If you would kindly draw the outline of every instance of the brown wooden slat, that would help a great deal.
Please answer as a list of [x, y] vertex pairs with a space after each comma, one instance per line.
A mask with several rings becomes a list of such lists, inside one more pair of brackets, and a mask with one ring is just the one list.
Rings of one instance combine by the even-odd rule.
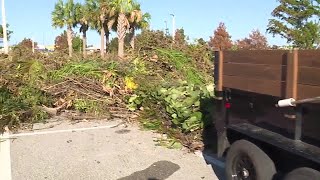
[[298, 83], [300, 84], [307, 85], [320, 86], [320, 68], [304, 67], [299, 67], [299, 76]]
[[298, 99], [312, 98], [315, 97], [320, 96], [320, 86], [314, 86], [298, 84]]
[[244, 63], [258, 64], [277, 65], [286, 65], [286, 61], [287, 59], [286, 55], [287, 51], [281, 50], [272, 51], [270, 50], [256, 50], [252, 51], [246, 50], [242, 50], [240, 51], [224, 51], [224, 62]]
[[235, 76], [231, 76], [225, 75], [223, 77], [224, 84], [222, 85], [226, 88], [231, 88], [246, 91], [262, 94], [275, 96], [280, 97], [284, 97], [285, 95], [285, 82], [265, 80], [249, 78]]
[[296, 99], [297, 97], [297, 89], [298, 71], [298, 52], [299, 51], [295, 50], [294, 51], [287, 54], [287, 69], [286, 88], [286, 98], [292, 98]]
[[286, 74], [283, 74], [285, 70], [286, 67], [273, 65], [271, 66], [255, 64], [251, 64], [233, 63], [224, 63], [224, 75], [226, 75], [244, 77], [250, 78], [254, 77], [256, 79], [272, 80], [279, 81], [285, 80], [285, 78]]
[[320, 68], [320, 50], [300, 50], [299, 53], [299, 66], [303, 66], [310, 67]]
[[219, 81], [218, 86], [218, 91], [222, 91], [223, 89], [223, 76], [224, 66], [223, 68], [224, 62], [224, 53], [221, 51], [220, 50], [218, 54], [219, 56], [219, 62], [218, 66], [219, 70], [219, 78], [218, 83]]

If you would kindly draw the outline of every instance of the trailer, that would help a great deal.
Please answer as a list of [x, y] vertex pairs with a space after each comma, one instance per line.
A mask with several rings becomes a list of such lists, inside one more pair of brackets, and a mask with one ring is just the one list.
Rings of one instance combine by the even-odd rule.
[[269, 180], [274, 179], [297, 180], [320, 180], [320, 63], [320, 50], [295, 50], [259, 50], [219, 51], [215, 52], [215, 68], [214, 72], [215, 82], [215, 99], [216, 103], [215, 124], [218, 138], [217, 145], [217, 155], [226, 159], [226, 180]]

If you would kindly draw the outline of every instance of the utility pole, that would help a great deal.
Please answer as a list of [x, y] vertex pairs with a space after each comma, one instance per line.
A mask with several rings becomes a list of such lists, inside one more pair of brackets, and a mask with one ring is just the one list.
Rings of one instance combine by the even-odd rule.
[[170, 14], [172, 17], [172, 32], [173, 44], [175, 40], [175, 15], [174, 14]]
[[8, 54], [9, 50], [8, 44], [7, 29], [6, 19], [5, 12], [5, 3], [4, 1], [6, 0], [2, 0], [2, 19], [3, 35], [3, 40], [4, 50], [5, 54]]

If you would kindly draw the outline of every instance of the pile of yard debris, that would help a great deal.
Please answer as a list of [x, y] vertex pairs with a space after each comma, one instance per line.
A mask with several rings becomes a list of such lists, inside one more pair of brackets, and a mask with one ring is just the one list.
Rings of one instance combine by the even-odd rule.
[[8, 125], [12, 127], [22, 125], [26, 123], [31, 123], [45, 121], [48, 117], [57, 115], [66, 110], [71, 113], [69, 119], [78, 119], [91, 117], [94, 118], [104, 118], [112, 116], [131, 117], [127, 108], [124, 97], [130, 95], [132, 91], [130, 84], [126, 83], [125, 79], [119, 76], [114, 67], [118, 65], [114, 62], [107, 63], [101, 60], [86, 60], [57, 62], [53, 69], [51, 60], [45, 59], [26, 60], [20, 59], [5, 59], [0, 62], [2, 67], [7, 67], [0, 70], [0, 110], [1, 114], [0, 118], [1, 126]]
[[184, 51], [162, 48], [151, 48], [130, 56], [127, 61], [107, 60], [94, 57], [87, 59], [60, 56], [54, 53], [46, 55], [37, 54], [25, 56], [10, 56], [0, 60], [0, 106], [0, 130], [5, 126], [12, 128], [19, 127], [38, 122], [44, 122], [51, 116], [62, 115], [71, 120], [92, 119], [109, 119], [117, 117], [127, 120], [138, 120], [144, 128], [157, 131], [168, 135], [168, 138], [157, 141], [162, 145], [170, 147], [178, 147], [183, 145], [195, 150], [203, 148], [202, 139], [203, 129], [212, 123], [212, 109], [213, 85], [210, 71], [213, 67], [211, 61], [195, 60]]

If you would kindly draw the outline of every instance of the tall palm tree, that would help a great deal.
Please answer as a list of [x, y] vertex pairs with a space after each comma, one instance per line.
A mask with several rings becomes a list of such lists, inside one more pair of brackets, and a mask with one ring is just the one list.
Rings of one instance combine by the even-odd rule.
[[109, 44], [110, 29], [108, 28], [108, 24], [112, 16], [114, 16], [114, 12], [110, 5], [110, 0], [87, 0], [87, 3], [91, 10], [91, 14], [92, 26], [91, 24], [92, 29], [96, 29], [100, 33], [101, 43], [100, 51], [101, 53], [101, 57], [104, 58], [105, 54], [105, 49], [107, 49]]
[[76, 23], [75, 4], [73, 0], [69, 0], [65, 3], [64, 4], [63, 0], [58, 0], [58, 1], [55, 5], [54, 11], [52, 13], [52, 26], [56, 28], [58, 28], [56, 27], [62, 28], [65, 26], [67, 26], [67, 35], [69, 51], [69, 56], [72, 57], [73, 52], [72, 43], [72, 39], [73, 33], [72, 28]]
[[118, 44], [118, 55], [120, 59], [123, 59], [124, 57], [124, 41], [127, 31], [130, 27], [130, 24], [128, 19], [126, 15], [127, 14], [131, 12], [133, 8], [133, 4], [134, 4], [133, 0], [113, 0], [112, 2], [112, 6], [118, 14], [117, 21], [117, 26]]
[[89, 25], [91, 16], [91, 12], [90, 7], [87, 3], [87, 2], [83, 5], [79, 3], [78, 2], [75, 6], [76, 12], [76, 23], [80, 25], [80, 32], [82, 33], [83, 47], [83, 57], [85, 58], [87, 57], [87, 53], [86, 49], [87, 45], [87, 32], [89, 29]]
[[144, 13], [141, 11], [140, 4], [136, 3], [133, 3], [133, 10], [130, 12], [129, 17], [130, 29], [129, 27], [130, 39], [130, 44], [133, 50], [135, 47], [135, 31], [139, 29], [147, 29], [149, 26], [149, 22], [151, 18], [151, 15], [148, 13]]
[[108, 51], [110, 40], [110, 33], [114, 24], [116, 20], [116, 12], [114, 8], [112, 8], [111, 0], [99, 0], [103, 2], [100, 3], [100, 11], [102, 16], [100, 17], [103, 22], [103, 28], [105, 36], [105, 40], [106, 40], [105, 44], [106, 46], [106, 50]]

